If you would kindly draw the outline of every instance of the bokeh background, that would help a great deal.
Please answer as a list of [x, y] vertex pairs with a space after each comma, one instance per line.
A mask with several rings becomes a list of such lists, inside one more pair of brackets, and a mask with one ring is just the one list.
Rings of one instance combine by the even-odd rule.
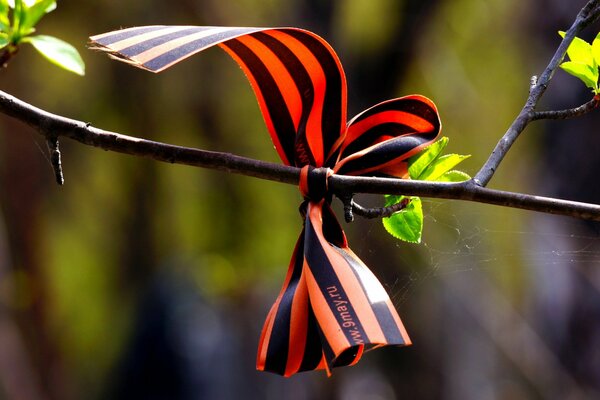
[[[61, 145], [67, 185], [58, 188], [38, 133], [15, 121], [0, 115], [0, 398], [13, 399], [574, 399], [598, 398], [600, 391], [600, 225], [558, 217], [465, 202], [425, 200], [426, 226], [422, 245], [401, 244], [385, 233], [380, 222], [359, 220], [345, 227], [352, 247], [385, 284], [415, 344], [409, 348], [388, 348], [368, 353], [356, 367], [336, 369], [331, 379], [321, 373], [306, 373], [287, 379], [255, 371], [255, 351], [264, 318], [280, 287], [301, 225], [298, 190], [292, 186], [106, 152], [63, 139]], [[560, 41], [556, 31], [567, 28], [584, 1], [544, 0], [296, 0], [64, 1], [38, 25], [39, 32], [57, 36], [78, 46], [88, 68], [83, 78], [58, 70], [26, 46], [0, 75], [1, 89], [42, 108], [107, 129], [156, 140], [278, 162], [251, 90], [238, 66], [218, 49], [211, 49], [157, 76], [127, 66], [85, 49], [87, 36], [124, 27], [148, 24], [259, 26], [299, 26], [324, 36], [339, 53], [348, 77], [350, 116], [382, 100], [416, 92], [433, 98], [440, 110], [450, 151], [473, 155], [461, 168], [474, 175], [525, 101], [531, 76], [542, 71]], [[525, 132], [492, 180], [491, 187], [600, 203], [598, 113], [574, 121], [537, 123]], [[558, 71], [540, 108], [573, 107], [590, 99], [590, 93], [575, 79]], [[381, 197], [361, 196], [364, 204], [381, 205]], [[597, 26], [585, 34], [592, 39]]]

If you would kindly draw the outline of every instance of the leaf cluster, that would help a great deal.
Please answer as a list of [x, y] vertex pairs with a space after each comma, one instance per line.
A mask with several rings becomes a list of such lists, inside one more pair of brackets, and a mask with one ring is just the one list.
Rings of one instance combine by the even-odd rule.
[[56, 37], [45, 35], [33, 35], [36, 31], [35, 27], [45, 15], [57, 8], [56, 0], [0, 0], [0, 49], [4, 63], [17, 52], [21, 44], [29, 43], [41, 54], [52, 63], [66, 70], [84, 76], [85, 69], [84, 62], [76, 49], [71, 45]]
[[[600, 52], [600, 32], [595, 38], [591, 44], [576, 36], [567, 50], [567, 54], [570, 60], [563, 62], [560, 66], [563, 70], [581, 80], [587, 87], [591, 89], [595, 95], [600, 94], [599, 80]], [[565, 31], [558, 31], [561, 37], [565, 37]]]
[[[465, 181], [471, 178], [468, 174], [452, 168], [471, 156], [467, 155], [451, 154], [441, 155], [449, 141], [448, 137], [443, 137], [418, 154], [408, 159], [408, 168], [410, 179], [444, 182], [458, 182]], [[383, 219], [383, 224], [388, 233], [401, 240], [413, 243], [420, 243], [422, 235], [423, 221], [422, 203], [420, 198], [414, 196], [410, 197], [398, 195], [385, 195], [386, 207], [402, 202], [407, 203], [406, 207], [389, 217]]]

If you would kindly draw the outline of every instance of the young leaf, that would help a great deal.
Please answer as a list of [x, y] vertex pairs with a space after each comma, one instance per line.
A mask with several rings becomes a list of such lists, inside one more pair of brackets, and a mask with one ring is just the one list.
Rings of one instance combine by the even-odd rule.
[[39, 52], [51, 62], [60, 67], [80, 75], [85, 75], [85, 67], [84, 63], [76, 49], [69, 44], [55, 37], [43, 35], [37, 35], [23, 38], [23, 42], [31, 43]]
[[461, 162], [470, 157], [469, 155], [448, 154], [439, 157], [433, 162], [424, 170], [418, 179], [434, 181], [436, 180], [445, 173], [449, 171]]
[[27, 7], [22, 0], [14, 0], [13, 21], [13, 40], [16, 44], [20, 41], [21, 37], [21, 26], [24, 19], [25, 11]]
[[[586, 64], [592, 66], [596, 66], [592, 52], [592, 46], [587, 42], [581, 38], [575, 37], [567, 50], [567, 54], [571, 61]], [[566, 33], [563, 31], [559, 31], [560, 36], [564, 38]]]
[[[25, 6], [29, 7], [41, 0], [22, 0], [22, 2]], [[15, 7], [15, 0], [6, 0], [9, 6], [14, 9]]]
[[449, 140], [447, 137], [443, 137], [437, 141], [429, 146], [423, 151], [416, 156], [412, 157], [408, 160], [409, 165], [408, 168], [409, 174], [411, 179], [421, 179], [420, 177], [424, 170], [440, 155], [442, 151], [446, 146]]
[[4, 32], [8, 32], [10, 26], [9, 15], [9, 5], [7, 0], [0, 0], [0, 29]]
[[21, 27], [21, 31], [26, 34], [32, 30], [32, 29], [39, 21], [44, 15], [56, 9], [56, 0], [40, 0], [34, 4], [26, 10], [24, 19], [23, 24]]
[[[423, 221], [422, 203], [419, 197], [411, 197], [407, 207], [389, 217], [383, 219], [383, 224], [386, 230], [393, 236], [398, 239], [412, 243], [420, 243], [422, 235]], [[387, 196], [386, 202], [386, 206], [394, 204], [403, 200], [406, 196]]]
[[560, 66], [563, 70], [572, 75], [578, 78], [588, 87], [597, 92], [598, 84], [599, 72], [597, 67], [595, 68], [590, 67], [590, 65], [582, 63], [571, 61], [563, 62]]
[[598, 34], [595, 38], [592, 43], [592, 54], [594, 58], [596, 65], [600, 66], [600, 33], [598, 33]]
[[471, 177], [467, 174], [461, 171], [456, 170], [452, 170], [447, 172], [446, 172], [436, 179], [436, 181], [441, 182], [462, 182], [471, 179]]
[[[460, 171], [452, 170], [455, 166], [470, 156], [466, 155], [451, 154], [440, 156], [441, 152], [447, 145], [450, 140], [446, 137], [442, 137], [420, 153], [408, 159], [410, 179], [450, 182], [460, 182], [471, 179], [469, 175]], [[423, 213], [421, 200], [417, 197], [410, 197], [410, 202], [407, 207], [382, 221], [386, 230], [394, 237], [412, 243], [420, 243], [423, 226]], [[408, 199], [404, 196], [386, 195], [386, 207]]]

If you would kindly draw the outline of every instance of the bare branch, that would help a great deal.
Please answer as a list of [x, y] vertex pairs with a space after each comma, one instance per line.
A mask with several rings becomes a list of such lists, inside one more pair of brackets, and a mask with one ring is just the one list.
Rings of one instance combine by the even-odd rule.
[[92, 127], [90, 124], [56, 115], [35, 107], [4, 92], [0, 91], [0, 112], [15, 118], [31, 126], [46, 138], [53, 137], [66, 137], [87, 145], [121, 153], [150, 158], [159, 161], [208, 168], [297, 185], [299, 177], [299, 169], [292, 167], [248, 158], [226, 153], [209, 151], [172, 145], [143, 139], [125, 135]]
[[48, 137], [47, 141], [47, 145], [50, 155], [50, 161], [54, 170], [56, 183], [59, 185], [64, 185], [64, 178], [62, 169], [61, 156], [58, 139], [55, 137]]
[[410, 198], [406, 196], [403, 200], [398, 203], [394, 204], [390, 206], [377, 208], [368, 208], [364, 207], [353, 201], [352, 202], [353, 211], [356, 215], [360, 215], [361, 217], [369, 219], [382, 218], [388, 217], [399, 211], [404, 210], [410, 202]]
[[[0, 112], [10, 116], [30, 125], [46, 138], [53, 137], [66, 137], [87, 145], [126, 154], [150, 158], [159, 161], [202, 167], [295, 185], [299, 182], [300, 168], [262, 161], [230, 154], [177, 146], [138, 138], [95, 128], [83, 122], [56, 115], [40, 109], [0, 91]], [[329, 178], [328, 187], [336, 196], [343, 198], [355, 193], [398, 194], [437, 198], [465, 200], [568, 216], [584, 219], [600, 221], [600, 206], [597, 205], [495, 190], [482, 187], [473, 180], [459, 183], [451, 183], [383, 178], [334, 175]]]
[[486, 162], [475, 176], [474, 179], [477, 184], [481, 186], [486, 186], [489, 182], [503, 159], [519, 136], [533, 119], [534, 115], [534, 111], [539, 101], [545, 92], [554, 73], [562, 61], [570, 44], [578, 33], [583, 29], [597, 20], [600, 15], [600, 0], [590, 0], [581, 10], [578, 14], [574, 22], [567, 32], [548, 65], [540, 76], [532, 83], [527, 100], [523, 108], [494, 149]]
[[10, 44], [4, 48], [0, 54], [0, 68], [6, 68], [7, 65], [10, 60], [17, 54], [18, 50], [18, 46], [12, 45], [14, 44]]
[[561, 120], [574, 118], [579, 117], [588, 113], [592, 111], [600, 105], [600, 96], [596, 95], [589, 101], [581, 106], [569, 109], [552, 111], [538, 111], [534, 112], [531, 116], [531, 121], [539, 120], [544, 119], [548, 119]]
[[457, 183], [436, 182], [370, 177], [359, 177], [340, 175], [333, 175], [329, 178], [328, 186], [333, 192], [342, 196], [346, 193], [397, 194], [434, 198], [470, 201], [540, 212], [573, 217], [588, 220], [600, 221], [600, 205], [572, 201], [491, 189], [482, 187], [473, 180]]

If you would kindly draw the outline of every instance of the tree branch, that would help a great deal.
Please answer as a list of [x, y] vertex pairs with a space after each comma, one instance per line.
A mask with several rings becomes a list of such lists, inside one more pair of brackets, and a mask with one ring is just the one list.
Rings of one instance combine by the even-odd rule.
[[578, 14], [574, 22], [567, 32], [548, 65], [540, 76], [532, 83], [527, 100], [523, 108], [494, 149], [486, 162], [475, 176], [474, 179], [477, 184], [485, 187], [489, 182], [503, 159], [514, 143], [530, 122], [534, 120], [536, 106], [545, 92], [554, 73], [562, 61], [570, 44], [578, 33], [583, 29], [597, 20], [600, 15], [600, 0], [590, 0], [581, 10]]
[[579, 117], [592, 111], [600, 105], [600, 95], [596, 95], [589, 101], [581, 106], [569, 109], [552, 111], [537, 111], [532, 113], [531, 117], [531, 121], [539, 120], [544, 119], [548, 119], [561, 120], [574, 118]]
[[[87, 145], [126, 154], [150, 158], [158, 161], [202, 167], [284, 183], [298, 185], [300, 173], [299, 168], [262, 161], [230, 154], [177, 146], [138, 138], [95, 128], [86, 123], [47, 112], [18, 99], [0, 90], [0, 112], [30, 125], [46, 138], [57, 137], [66, 137]], [[482, 187], [473, 180], [459, 183], [452, 183], [338, 175], [334, 175], [329, 178], [328, 185], [331, 191], [340, 198], [348, 197], [355, 193], [400, 194], [436, 198], [464, 200], [530, 210], [591, 220], [600, 221], [600, 206], [597, 205], [495, 190]]]
[[213, 169], [291, 184], [297, 184], [299, 177], [299, 169], [292, 167], [253, 159], [226, 153], [203, 150], [172, 145], [143, 139], [96, 128], [87, 123], [50, 113], [31, 105], [4, 92], [0, 91], [0, 112], [24, 122], [36, 130], [46, 138], [57, 137], [66, 137], [87, 145], [126, 154], [154, 159], [160, 161]]
[[[390, 217], [393, 214], [406, 208], [410, 201], [410, 197], [405, 197], [399, 202], [390, 206], [385, 207], [371, 208], [366, 208], [355, 202], [351, 198], [351, 203], [352, 209], [354, 214], [359, 215], [364, 218], [370, 219]], [[349, 223], [351, 221], [345, 220]]]

